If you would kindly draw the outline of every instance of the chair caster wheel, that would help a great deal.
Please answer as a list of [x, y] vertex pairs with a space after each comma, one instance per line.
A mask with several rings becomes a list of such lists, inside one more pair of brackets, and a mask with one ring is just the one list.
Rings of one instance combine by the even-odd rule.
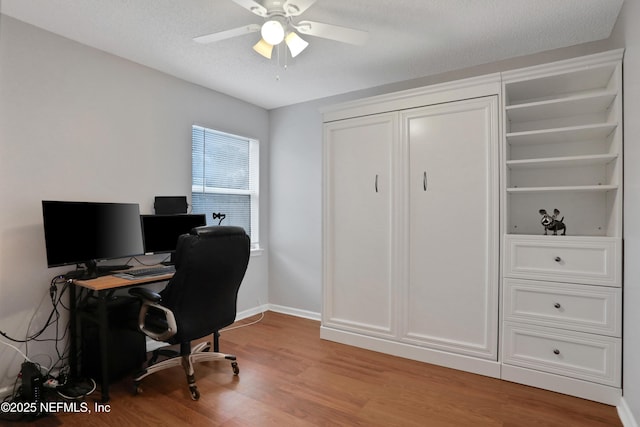
[[196, 401], [199, 400], [200, 396], [199, 390], [198, 390], [196, 386], [194, 386], [189, 388], [192, 400]]
[[237, 362], [233, 362], [232, 361], [231, 366], [233, 370], [234, 375], [238, 375], [239, 373], [239, 368]]

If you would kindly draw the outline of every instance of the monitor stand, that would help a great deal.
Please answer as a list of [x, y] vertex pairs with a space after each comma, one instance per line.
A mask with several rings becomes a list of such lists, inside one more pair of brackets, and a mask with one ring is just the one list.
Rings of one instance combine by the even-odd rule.
[[88, 280], [103, 276], [111, 275], [113, 272], [118, 271], [126, 270], [132, 267], [132, 266], [126, 264], [122, 265], [112, 265], [98, 266], [96, 260], [92, 260], [84, 263], [87, 268], [73, 270], [66, 273], [64, 278], [79, 280]]
[[86, 267], [85, 269], [78, 269], [70, 271], [65, 274], [65, 278], [69, 279], [80, 280], [87, 280], [94, 279], [98, 277], [97, 261], [95, 260], [85, 261], [84, 263]]

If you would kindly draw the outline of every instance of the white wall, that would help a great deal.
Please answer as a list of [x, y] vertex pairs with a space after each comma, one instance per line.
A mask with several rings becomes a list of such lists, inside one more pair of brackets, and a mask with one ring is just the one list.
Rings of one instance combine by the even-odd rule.
[[321, 187], [322, 123], [318, 119], [318, 112], [315, 103], [300, 104], [295, 108], [275, 111], [270, 115], [271, 127], [270, 140], [275, 139], [280, 143], [270, 147], [270, 170], [276, 170], [269, 179], [276, 179], [277, 184], [271, 188], [271, 210], [276, 216], [271, 218], [269, 227], [278, 230], [278, 238], [270, 242], [270, 302], [277, 305], [316, 313], [320, 312], [321, 238], [321, 199], [319, 191]]
[[[625, 54], [623, 66], [624, 96], [624, 245], [624, 262], [623, 319], [623, 403], [635, 419], [636, 426], [640, 424], [640, 261], [640, 198], [640, 106], [640, 27], [637, 19], [640, 15], [640, 3], [636, 0], [626, 0], [624, 4], [615, 31], [615, 37], [625, 45]], [[632, 423], [625, 424], [630, 427]]]
[[[261, 143], [261, 244], [268, 246], [268, 172], [269, 116], [266, 110], [57, 36], [2, 15], [0, 25], [0, 254], [0, 330], [18, 338], [25, 337], [30, 320], [35, 316], [29, 332], [40, 329], [51, 306], [46, 299], [40, 311], [36, 307], [47, 294], [50, 278], [70, 268], [47, 269], [42, 225], [41, 200], [49, 199], [140, 203], [142, 213], [153, 213], [154, 195], [190, 195], [191, 160], [191, 124], [196, 123], [236, 134], [257, 138]], [[252, 257], [246, 278], [240, 291], [238, 309], [244, 311], [268, 302], [268, 256], [266, 251], [262, 256]], [[12, 350], [0, 344], [0, 388], [13, 383], [22, 359]], [[28, 348], [30, 357], [47, 366], [50, 361], [43, 353], [54, 356], [51, 343], [32, 344]]]

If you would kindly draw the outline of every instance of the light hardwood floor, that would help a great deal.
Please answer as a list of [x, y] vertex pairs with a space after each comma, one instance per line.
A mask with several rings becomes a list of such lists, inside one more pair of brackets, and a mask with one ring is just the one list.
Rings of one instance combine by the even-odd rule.
[[[143, 393], [135, 396], [129, 379], [113, 385], [109, 413], [72, 414], [62, 413], [47, 416], [34, 422], [14, 425], [43, 427], [56, 426], [252, 426], [561, 426], [622, 426], [614, 407], [486, 377], [390, 356], [319, 339], [319, 322], [268, 312], [260, 323], [226, 332], [221, 335], [221, 350], [237, 355], [241, 374], [236, 378], [227, 363], [200, 363], [196, 368], [196, 377], [201, 396], [199, 401], [191, 401], [181, 367], [152, 375], [143, 381]], [[90, 410], [99, 396], [97, 392], [87, 398]], [[257, 318], [250, 318], [238, 323], [246, 323]]]

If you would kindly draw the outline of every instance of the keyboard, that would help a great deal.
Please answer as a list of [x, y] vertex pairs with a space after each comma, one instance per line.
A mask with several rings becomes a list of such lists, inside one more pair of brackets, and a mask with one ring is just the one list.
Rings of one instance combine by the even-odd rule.
[[132, 280], [150, 277], [160, 276], [175, 273], [175, 265], [170, 265], [168, 266], [157, 266], [142, 268], [138, 268], [134, 269], [124, 272], [113, 274], [113, 276], [126, 279]]

